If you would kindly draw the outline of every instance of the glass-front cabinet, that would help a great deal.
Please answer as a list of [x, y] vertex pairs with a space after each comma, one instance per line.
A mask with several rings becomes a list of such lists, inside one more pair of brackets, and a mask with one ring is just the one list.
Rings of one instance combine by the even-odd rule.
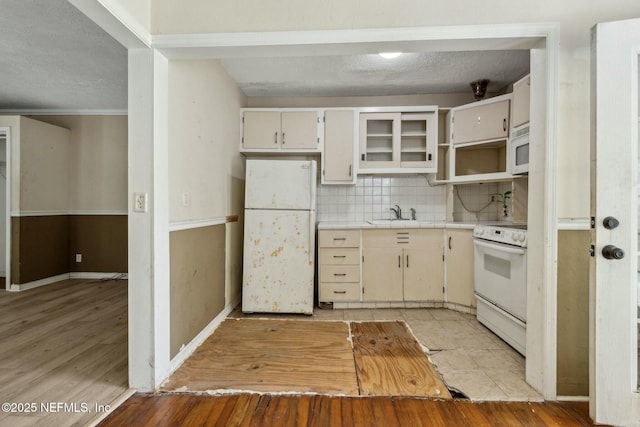
[[436, 107], [425, 111], [407, 111], [361, 112], [359, 116], [359, 133], [360, 137], [359, 152], [359, 170], [363, 173], [385, 172], [390, 173], [434, 173], [437, 169], [437, 150], [438, 120]]

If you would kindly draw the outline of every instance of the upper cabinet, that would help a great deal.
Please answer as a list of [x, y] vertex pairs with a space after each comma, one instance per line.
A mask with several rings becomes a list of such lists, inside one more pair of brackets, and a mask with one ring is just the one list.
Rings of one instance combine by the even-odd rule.
[[491, 98], [451, 109], [448, 115], [449, 136], [448, 143], [449, 147], [440, 148], [446, 152], [448, 157], [448, 173], [447, 180], [453, 182], [503, 180], [512, 178], [508, 166], [508, 143], [510, 124], [510, 106], [512, 95], [508, 94]]
[[528, 75], [513, 84], [513, 90], [512, 114], [511, 127], [516, 128], [529, 123], [530, 101], [530, 76]]
[[508, 98], [503, 100], [488, 102], [484, 101], [481, 105], [471, 104], [456, 108], [452, 110], [452, 125], [451, 142], [454, 144], [459, 144], [471, 142], [476, 142], [488, 140], [503, 139], [507, 137], [509, 133], [509, 118], [510, 102]]
[[437, 107], [402, 108], [376, 109], [376, 111], [361, 110], [359, 117], [359, 172], [364, 173], [435, 173], [437, 169], [437, 144], [438, 126]]
[[288, 110], [242, 109], [242, 129], [241, 152], [319, 152], [321, 148], [322, 129], [319, 125], [321, 116], [321, 110]]
[[353, 109], [345, 109], [343, 110], [326, 110], [324, 117], [324, 145], [322, 159], [322, 173], [321, 180], [322, 184], [355, 184], [356, 180], [356, 174], [354, 163], [356, 153], [355, 149], [356, 127], [355, 129], [356, 117], [356, 111]]

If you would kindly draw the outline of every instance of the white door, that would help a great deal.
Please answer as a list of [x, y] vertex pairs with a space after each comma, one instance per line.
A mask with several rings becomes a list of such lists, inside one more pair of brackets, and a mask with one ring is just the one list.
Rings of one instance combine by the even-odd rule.
[[308, 211], [246, 210], [244, 219], [245, 225], [243, 266], [243, 285], [242, 308], [244, 312], [273, 312], [313, 314], [314, 280], [315, 212]]
[[316, 161], [276, 160], [247, 160], [246, 164], [245, 199], [245, 209], [288, 209], [315, 210], [316, 168]]
[[[640, 395], [638, 391], [638, 259], [638, 128], [640, 28], [640, 19], [598, 24], [592, 31], [592, 86], [591, 90], [592, 104], [592, 216], [595, 222], [592, 238], [594, 256], [591, 263], [590, 310], [590, 413], [597, 423], [640, 427]], [[624, 250], [624, 255], [618, 251], [609, 251], [609, 260], [603, 252], [608, 245]], [[614, 221], [605, 221], [607, 217], [614, 217], [619, 223], [616, 227]]]

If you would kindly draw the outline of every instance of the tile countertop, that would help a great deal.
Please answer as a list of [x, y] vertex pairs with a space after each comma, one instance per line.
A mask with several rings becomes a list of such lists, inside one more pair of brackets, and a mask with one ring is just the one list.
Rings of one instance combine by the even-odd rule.
[[462, 222], [447, 222], [443, 221], [439, 222], [428, 221], [400, 220], [374, 220], [371, 222], [366, 221], [358, 222], [322, 222], [318, 223], [318, 230], [335, 229], [364, 229], [387, 228], [445, 228], [472, 229], [478, 225], [493, 225], [509, 227], [511, 223], [491, 221], [493, 222], [478, 222], [474, 223]]

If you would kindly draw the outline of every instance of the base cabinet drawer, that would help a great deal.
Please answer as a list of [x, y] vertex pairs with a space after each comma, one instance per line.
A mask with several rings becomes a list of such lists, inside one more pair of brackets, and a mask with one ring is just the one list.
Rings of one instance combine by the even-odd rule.
[[322, 230], [318, 232], [319, 247], [323, 248], [338, 247], [352, 247], [358, 248], [360, 245], [360, 230]]
[[345, 283], [360, 282], [360, 265], [320, 265], [319, 280], [322, 284], [323, 282], [340, 283]]
[[360, 287], [359, 283], [323, 283], [321, 282], [319, 286], [319, 302], [348, 301], [354, 302], [356, 301], [360, 301]]
[[319, 264], [323, 265], [327, 264], [342, 265], [355, 265], [360, 263], [360, 252], [359, 248], [324, 248], [319, 251]]

